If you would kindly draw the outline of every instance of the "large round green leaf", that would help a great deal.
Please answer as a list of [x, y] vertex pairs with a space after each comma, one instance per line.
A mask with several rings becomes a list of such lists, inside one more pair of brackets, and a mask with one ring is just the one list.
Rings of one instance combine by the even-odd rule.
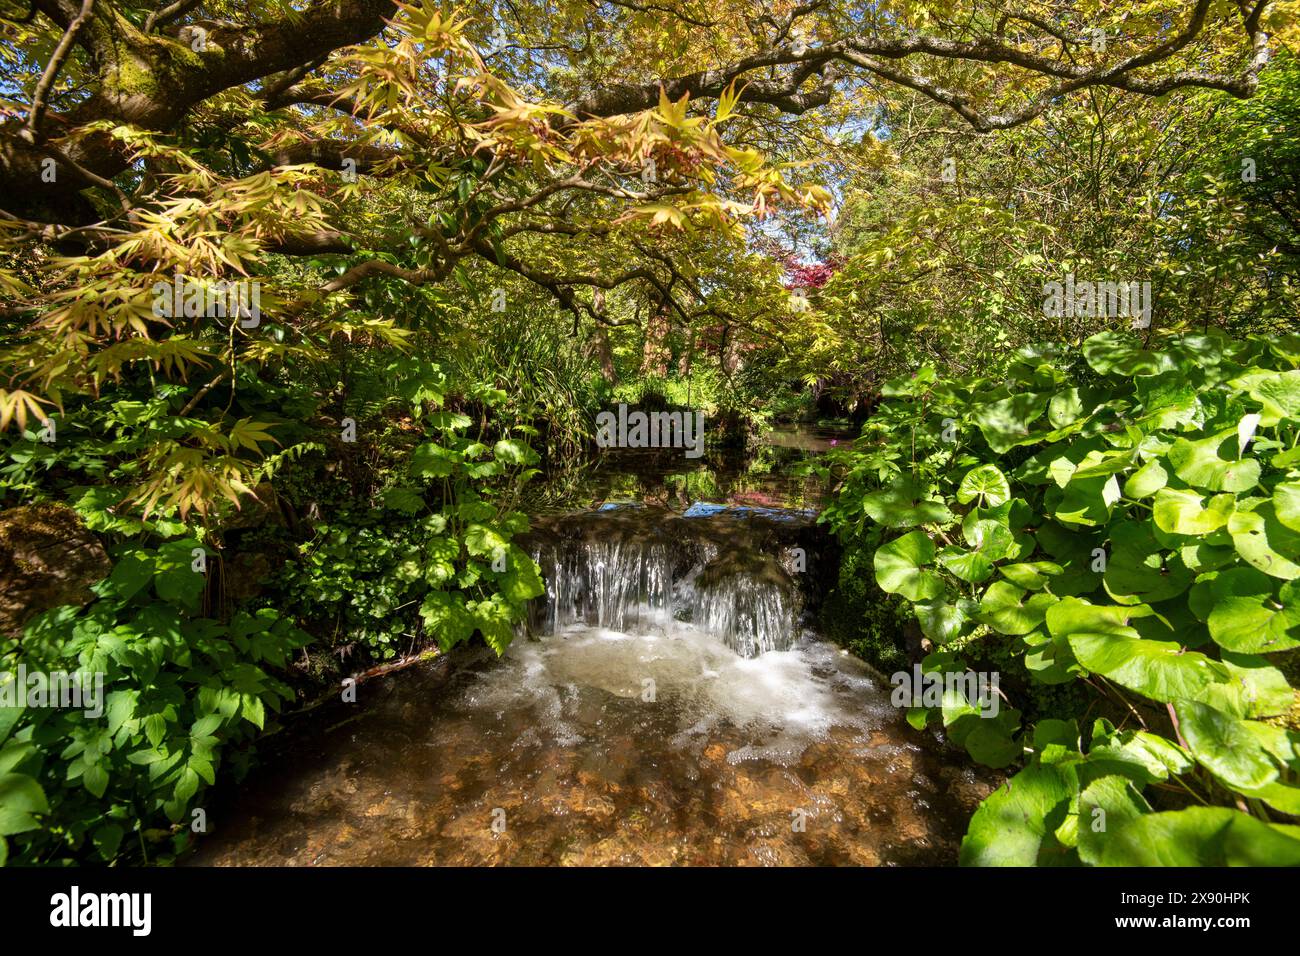
[[1183, 810], [1143, 815], [1124, 826], [1106, 841], [1102, 861], [1106, 866], [1179, 867], [1202, 866], [1300, 866], [1300, 840], [1241, 812], [1223, 807], [1195, 807]]
[[1127, 479], [1123, 487], [1123, 492], [1126, 497], [1136, 500], [1149, 497], [1167, 485], [1168, 475], [1159, 459], [1153, 459], [1135, 472]]
[[956, 547], [947, 547], [938, 553], [939, 563], [961, 580], [973, 583], [983, 582], [993, 573], [993, 563], [979, 551], [968, 552]]
[[1183, 563], [1179, 553], [1165, 550], [1156, 539], [1149, 524], [1145, 522], [1121, 521], [1112, 526], [1110, 556], [1103, 578], [1107, 590], [1122, 603], [1159, 602], [1181, 594], [1192, 585], [1195, 575]]
[[1174, 709], [1179, 721], [1179, 728], [1194, 758], [1230, 787], [1253, 790], [1263, 787], [1277, 779], [1277, 767], [1242, 720], [1201, 702], [1185, 700], [1175, 703]]
[[1253, 654], [1287, 650], [1300, 645], [1300, 588], [1296, 582], [1286, 582], [1279, 590], [1275, 579], [1252, 567], [1238, 567], [1220, 573], [1210, 585], [1214, 600], [1207, 622], [1211, 635], [1217, 644], [1231, 651]]
[[1105, 331], [1092, 336], [1083, 342], [1083, 353], [1089, 365], [1101, 375], [1117, 374], [1123, 376], [1132, 376], [1152, 374], [1162, 369], [1162, 362], [1156, 354], [1142, 348], [1140, 342], [1130, 334], [1114, 331]]
[[1126, 824], [1149, 812], [1151, 807], [1127, 777], [1119, 775], [1105, 775], [1094, 780], [1080, 793], [1077, 831], [1078, 835], [1077, 845], [1081, 861], [1093, 865], [1101, 865], [1108, 834], [1120, 829]]
[[959, 861], [962, 866], [1029, 866], [1064, 858], [1067, 849], [1056, 840], [1054, 833], [1067, 814], [1073, 790], [1055, 767], [1041, 765], [1035, 762], [1024, 768], [983, 802], [972, 817], [961, 846]]
[[1274, 487], [1273, 503], [1276, 519], [1287, 528], [1294, 531], [1300, 532], [1300, 482], [1283, 482]]
[[944, 644], [960, 636], [977, 609], [975, 604], [967, 599], [961, 598], [951, 605], [942, 601], [917, 604], [914, 609], [922, 630], [925, 635], [937, 644]]
[[922, 568], [935, 560], [935, 550], [931, 539], [922, 531], [916, 530], [895, 539], [878, 548], [873, 559], [877, 583], [886, 592], [899, 594], [911, 602], [931, 601], [944, 593], [943, 580], [934, 572]]
[[1018, 445], [1034, 441], [1036, 437], [1030, 433], [1029, 426], [1045, 413], [1047, 396], [1035, 393], [1020, 393], [1003, 399], [980, 406], [973, 418], [991, 449], [999, 455]]
[[1168, 459], [1178, 477], [1188, 484], [1207, 491], [1239, 493], [1249, 490], [1258, 484], [1261, 471], [1259, 462], [1253, 458], [1237, 459], [1233, 457], [1238, 451], [1236, 429], [1231, 429], [1194, 442], [1184, 438], [1177, 439], [1168, 454]]
[[862, 508], [877, 524], [893, 528], [913, 527], [929, 523], [945, 524], [953, 520], [953, 516], [943, 501], [932, 499], [927, 491], [908, 477], [901, 477], [888, 487], [865, 495], [862, 500]]
[[[1224, 678], [1221, 672], [1204, 654], [1185, 650], [1179, 643], [1142, 639], [1132, 627], [1120, 626], [1107, 627], [1099, 622], [1092, 630], [1072, 630], [1058, 616], [1054, 634], [1059, 626], [1067, 637], [1076, 657], [1084, 667], [1155, 700], [1168, 701], [1195, 698], [1210, 683]], [[1049, 626], [1053, 626], [1053, 619], [1049, 616]]]
[[[1265, 657], [1224, 651], [1221, 656], [1220, 665], [1225, 668], [1230, 677], [1229, 682], [1212, 684], [1200, 700], [1240, 718], [1253, 718], [1277, 716], [1289, 713], [1295, 701], [1295, 693], [1282, 671], [1270, 665]], [[1251, 731], [1256, 733], [1261, 725], [1249, 724]]]
[[1053, 562], [1036, 562], [1022, 563], [1004, 566], [999, 569], [1003, 575], [1015, 585], [1030, 590], [1040, 590], [1048, 585], [1054, 577], [1063, 573], [1064, 569], [1059, 565]]
[[1263, 502], [1252, 511], [1239, 510], [1230, 517], [1227, 527], [1238, 553], [1250, 564], [1269, 575], [1291, 581], [1300, 576], [1300, 532], [1293, 530], [1277, 519], [1272, 502]]
[[1023, 659], [1026, 668], [1037, 682], [1050, 685], [1059, 684], [1076, 679], [1082, 672], [1067, 642], [1037, 629], [1022, 637], [1027, 649]]
[[1115, 475], [1088, 478], [1072, 478], [1064, 488], [1052, 488], [1044, 497], [1043, 503], [1045, 511], [1064, 524], [1094, 527], [1110, 522], [1113, 507], [1122, 497], [1118, 481]]
[[966, 504], [978, 498], [981, 506], [995, 507], [1004, 503], [1010, 499], [1010, 488], [1007, 478], [997, 466], [990, 464], [984, 464], [972, 469], [963, 477], [957, 492], [957, 498], [960, 503]]
[[40, 824], [35, 815], [50, 812], [44, 791], [36, 780], [28, 775], [16, 773], [0, 774], [0, 836], [16, 834], [39, 828]]
[[1269, 428], [1283, 419], [1300, 420], [1300, 370], [1271, 373], [1254, 379], [1249, 389], [1249, 394], [1263, 405], [1261, 424]]
[[1143, 786], [1151, 782], [1167, 780], [1170, 774], [1180, 775], [1192, 769], [1194, 764], [1190, 756], [1181, 746], [1159, 735], [1139, 730], [1115, 731], [1108, 721], [1099, 720], [1094, 729], [1093, 740], [1088, 752], [1088, 769], [1108, 774], [1120, 774]]
[[1057, 597], [1044, 593], [1034, 593], [1026, 599], [1028, 592], [1004, 581], [995, 581], [986, 591], [980, 604], [980, 618], [1000, 633], [1014, 636], [1028, 634], [1043, 622], [1046, 611], [1058, 601]]
[[1192, 536], [1206, 535], [1226, 525], [1235, 507], [1235, 497], [1230, 494], [1222, 494], [1210, 497], [1207, 505], [1203, 496], [1192, 491], [1183, 489], [1161, 488], [1155, 495], [1153, 506], [1153, 519], [1157, 527], [1168, 533]]

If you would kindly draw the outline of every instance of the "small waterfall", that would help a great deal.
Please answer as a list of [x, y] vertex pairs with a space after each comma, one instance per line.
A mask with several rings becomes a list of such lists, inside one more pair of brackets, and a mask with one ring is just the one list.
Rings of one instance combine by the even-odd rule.
[[746, 576], [734, 576], [709, 587], [695, 589], [690, 619], [698, 627], [720, 637], [742, 657], [752, 658], [768, 651], [789, 650], [794, 637], [796, 621], [796, 605], [788, 592], [770, 582]]
[[546, 580], [546, 604], [541, 633], [555, 633], [570, 625], [577, 624], [627, 631], [641, 624], [643, 615], [664, 614], [672, 610], [672, 570], [667, 546], [660, 542], [644, 542], [607, 539], [603, 540], [566, 541], [536, 555]]
[[633, 633], [684, 622], [718, 638], [738, 654], [749, 659], [769, 651], [788, 651], [794, 643], [802, 602], [799, 590], [778, 559], [779, 551], [750, 528], [722, 518], [703, 517], [654, 522], [611, 513], [596, 521], [588, 514], [534, 545], [533, 552], [546, 582], [546, 595], [531, 607], [527, 630], [536, 635], [556, 634], [575, 624]]

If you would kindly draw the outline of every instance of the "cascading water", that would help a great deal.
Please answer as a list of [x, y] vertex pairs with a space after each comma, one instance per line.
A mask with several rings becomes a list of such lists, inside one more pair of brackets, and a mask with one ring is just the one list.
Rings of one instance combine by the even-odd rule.
[[667, 547], [664, 543], [598, 539], [579, 542], [563, 542], [535, 555], [542, 568], [547, 587], [545, 609], [538, 633], [553, 634], [575, 623], [624, 631], [672, 610], [672, 566]]
[[750, 578], [736, 577], [707, 588], [696, 588], [690, 619], [701, 630], [718, 636], [742, 657], [752, 658], [766, 652], [788, 650], [793, 641], [796, 625], [796, 602], [781, 588], [770, 583]]
[[528, 545], [539, 559], [548, 586], [526, 626], [500, 659], [485, 647], [463, 646], [438, 660], [362, 686], [356, 702], [327, 705], [301, 733], [275, 735], [285, 749], [210, 814], [222, 823], [201, 845], [195, 863], [255, 865], [851, 864], [890, 865], [954, 861], [964, 822], [991, 786], [908, 726], [875, 675], [836, 647], [816, 639], [803, 621], [833, 565], [809, 516], [709, 513], [689, 517], [651, 508], [615, 508], [536, 521]]
[[724, 549], [716, 539], [721, 520], [715, 517], [679, 518], [666, 522], [660, 514], [631, 508], [627, 514], [605, 514], [603, 522], [593, 522], [584, 514], [568, 526], [558, 522], [558, 532], [533, 548], [547, 584], [546, 599], [533, 609], [529, 628], [534, 635], [555, 635], [576, 624], [622, 631], [687, 622], [720, 640], [742, 657], [751, 658], [766, 652], [789, 650], [796, 636], [801, 602], [797, 585], [772, 556], [762, 553], [751, 528], [732, 529]]

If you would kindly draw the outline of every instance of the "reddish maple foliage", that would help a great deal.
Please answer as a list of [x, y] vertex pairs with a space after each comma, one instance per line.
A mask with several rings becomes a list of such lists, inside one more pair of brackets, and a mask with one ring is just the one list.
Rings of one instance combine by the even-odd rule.
[[801, 264], [793, 263], [789, 265], [788, 272], [789, 280], [786, 284], [786, 289], [819, 289], [827, 283], [839, 268], [839, 263], [833, 261], [823, 263]]

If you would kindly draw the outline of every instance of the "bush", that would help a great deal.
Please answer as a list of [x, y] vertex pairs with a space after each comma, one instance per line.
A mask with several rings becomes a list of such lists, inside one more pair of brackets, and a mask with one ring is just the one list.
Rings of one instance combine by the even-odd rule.
[[[907, 602], [936, 649], [922, 662], [926, 672], [962, 674], [972, 662], [1016, 659], [1042, 688], [1088, 688], [1103, 708], [1138, 726], [1040, 716], [1074, 698], [1036, 707], [1032, 726], [1009, 706], [989, 720], [959, 691], [945, 693], [942, 706], [912, 708], [908, 717], [918, 725], [934, 719], [979, 762], [996, 768], [1020, 767], [1009, 789], [998, 790], [973, 817], [961, 854], [964, 863], [1157, 863], [1163, 834], [1177, 829], [1183, 852], [1201, 863], [1300, 862], [1300, 829], [1277, 821], [1300, 816], [1300, 734], [1285, 722], [1296, 696], [1274, 658], [1300, 641], [1300, 335], [1234, 341], [1220, 334], [1172, 336], [1149, 350], [1127, 335], [1106, 331], [1073, 348], [1046, 345], [1019, 350], [1005, 378], [943, 378], [930, 366], [885, 385], [885, 400], [852, 450], [839, 456], [844, 483], [824, 519], [846, 540], [869, 543], [876, 584]], [[1220, 809], [1155, 813], [1144, 794], [1147, 788], [1183, 791]]]

